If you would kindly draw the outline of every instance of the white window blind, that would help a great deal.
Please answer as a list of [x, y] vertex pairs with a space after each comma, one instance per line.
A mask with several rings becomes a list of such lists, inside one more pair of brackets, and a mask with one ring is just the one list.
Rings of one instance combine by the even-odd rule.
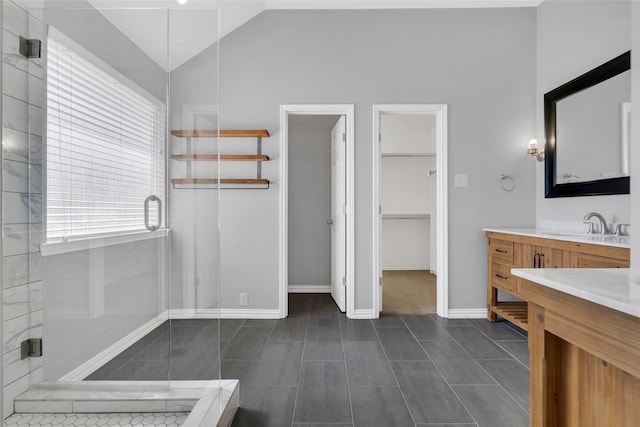
[[[50, 30], [47, 53], [46, 208], [46, 227], [47, 241], [109, 233], [113, 234], [145, 229], [144, 214], [144, 201], [151, 194], [165, 201], [165, 119], [164, 106], [128, 81], [107, 65], [55, 32]], [[149, 222], [155, 226], [158, 220], [156, 203], [150, 203]]]

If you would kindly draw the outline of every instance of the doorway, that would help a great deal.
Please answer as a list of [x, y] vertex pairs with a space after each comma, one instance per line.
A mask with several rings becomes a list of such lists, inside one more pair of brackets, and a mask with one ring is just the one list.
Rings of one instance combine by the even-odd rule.
[[375, 276], [378, 280], [374, 294], [379, 312], [398, 314], [420, 314], [435, 312], [444, 317], [448, 315], [447, 311], [446, 190], [446, 105], [374, 105], [374, 207], [375, 211], [374, 232], [374, 262]]
[[[281, 109], [280, 232], [280, 315], [285, 318], [288, 313], [288, 292], [321, 292], [330, 293], [339, 308], [349, 316], [353, 316], [353, 144], [353, 105], [282, 105]], [[315, 135], [327, 145], [322, 147], [312, 141], [312, 134], [320, 129], [324, 128], [325, 135]], [[327, 182], [323, 185], [313, 181], [311, 175], [314, 175]], [[300, 146], [293, 146], [297, 141], [307, 140]]]

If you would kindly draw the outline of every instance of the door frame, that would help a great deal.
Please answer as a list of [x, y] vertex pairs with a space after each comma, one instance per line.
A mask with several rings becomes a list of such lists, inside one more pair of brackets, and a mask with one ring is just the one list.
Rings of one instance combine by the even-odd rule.
[[345, 175], [346, 183], [346, 246], [345, 250], [346, 286], [345, 294], [346, 298], [346, 317], [353, 317], [355, 308], [354, 259], [354, 185], [355, 181], [354, 174], [354, 104], [292, 104], [290, 105], [280, 105], [280, 147], [279, 218], [279, 310], [281, 318], [287, 317], [288, 313], [288, 137], [289, 115], [336, 115], [345, 116], [346, 126], [346, 156], [345, 163], [346, 171]]
[[380, 254], [380, 237], [382, 224], [380, 210], [380, 173], [381, 153], [379, 135], [380, 131], [379, 116], [386, 114], [404, 114], [413, 115], [420, 114], [436, 116], [436, 216], [437, 224], [436, 228], [437, 266], [437, 315], [447, 318], [449, 314], [448, 297], [448, 232], [447, 135], [447, 104], [373, 104], [373, 111], [373, 234], [373, 306], [377, 318], [381, 309], [382, 299], [382, 276]]

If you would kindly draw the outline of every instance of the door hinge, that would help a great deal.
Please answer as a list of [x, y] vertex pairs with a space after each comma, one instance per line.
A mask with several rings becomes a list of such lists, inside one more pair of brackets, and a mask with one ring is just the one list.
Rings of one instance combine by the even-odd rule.
[[42, 357], [42, 338], [31, 338], [21, 343], [21, 361], [29, 357]]
[[24, 56], [28, 58], [41, 58], [41, 41], [37, 39], [27, 39], [19, 35], [19, 53]]
[[382, 136], [380, 132], [378, 135], [378, 142], [381, 143], [382, 141]]
[[382, 287], [383, 282], [382, 277], [379, 277], [379, 286]]
[[379, 205], [379, 211], [378, 209], [380, 215], [381, 213], [382, 215], [382, 205]]
[[347, 282], [346, 277], [343, 277], [342, 280], [342, 284], [345, 288], [347, 284]]
[[346, 142], [346, 134], [344, 131], [342, 134], [342, 141], [345, 142]]

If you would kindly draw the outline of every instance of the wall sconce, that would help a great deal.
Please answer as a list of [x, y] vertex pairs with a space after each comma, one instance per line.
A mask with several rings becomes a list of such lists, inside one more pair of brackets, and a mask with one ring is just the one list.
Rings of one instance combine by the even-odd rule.
[[540, 162], [544, 161], [545, 155], [544, 150], [539, 150], [537, 147], [537, 140], [532, 138], [529, 142], [527, 153], [529, 156], [533, 157], [539, 162]]

